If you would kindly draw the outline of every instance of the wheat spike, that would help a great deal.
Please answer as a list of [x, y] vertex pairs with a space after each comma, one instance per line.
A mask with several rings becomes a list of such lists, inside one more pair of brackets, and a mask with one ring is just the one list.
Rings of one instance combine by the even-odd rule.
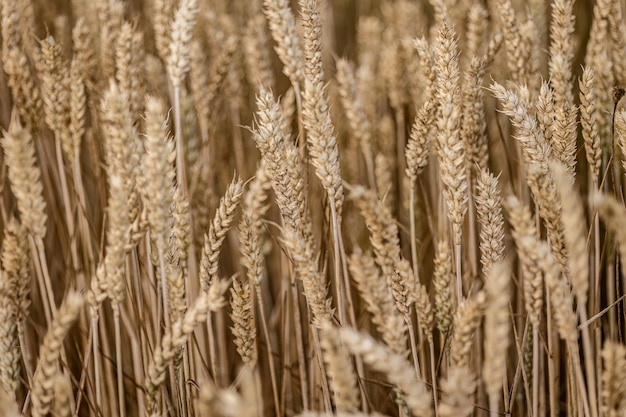
[[276, 44], [275, 50], [283, 64], [283, 72], [290, 80], [293, 86], [299, 85], [304, 77], [303, 67], [304, 57], [304, 53], [300, 44], [300, 39], [296, 31], [295, 18], [287, 0], [264, 0], [264, 13], [267, 19], [272, 36]]
[[483, 269], [483, 275], [488, 276], [494, 264], [502, 260], [504, 256], [504, 252], [505, 248], [504, 243], [505, 236], [504, 231], [504, 219], [502, 213], [502, 203], [498, 186], [498, 177], [493, 176], [489, 171], [481, 171], [476, 180], [476, 193], [475, 200], [478, 220], [481, 226], [480, 231], [480, 240], [481, 262]]
[[347, 351], [335, 337], [336, 333], [329, 329], [331, 324], [325, 323], [320, 334], [322, 348], [324, 352], [324, 360], [330, 380], [331, 389], [334, 393], [335, 404], [337, 412], [353, 412], [358, 411], [359, 405], [359, 392], [357, 388], [357, 376], [353, 369], [351, 360]]
[[444, 194], [448, 210], [448, 216], [453, 226], [454, 244], [459, 245], [461, 241], [461, 228], [467, 208], [468, 196], [468, 183], [466, 167], [466, 148], [461, 139], [460, 125], [461, 111], [460, 83], [457, 40], [455, 31], [444, 22], [440, 27], [435, 48], [435, 64], [437, 76], [437, 86], [436, 97], [441, 109], [437, 121], [437, 132], [438, 154], [441, 170], [441, 175], [444, 186]]
[[203, 322], [207, 317], [207, 312], [217, 310], [225, 304], [224, 293], [229, 285], [228, 281], [216, 280], [207, 291], [201, 293], [192, 306], [185, 314], [172, 324], [171, 329], [163, 335], [160, 343], [156, 347], [145, 376], [145, 380], [144, 384], [146, 393], [148, 396], [148, 411], [151, 412], [155, 411], [156, 405], [155, 399], [157, 394], [159, 385], [164, 381], [168, 365], [177, 353], [179, 349], [183, 347], [196, 325]]
[[37, 243], [42, 242], [45, 235], [47, 218], [46, 211], [46, 204], [43, 195], [42, 173], [36, 161], [35, 146], [30, 131], [22, 126], [15, 112], [11, 120], [8, 131], [3, 133], [2, 145], [5, 153], [5, 162], [8, 167], [8, 175], [12, 191], [16, 198], [22, 224], [26, 227]]
[[224, 196], [220, 200], [220, 204], [216, 212], [208, 232], [205, 236], [200, 267], [200, 277], [203, 290], [207, 291], [210, 287], [218, 272], [218, 261], [223, 241], [234, 220], [235, 212], [240, 202], [243, 191], [243, 182], [239, 179], [233, 179]]
[[458, 306], [453, 323], [453, 333], [451, 345], [451, 362], [459, 367], [468, 367], [470, 364], [470, 353], [472, 346], [472, 338], [476, 330], [480, 325], [485, 312], [486, 296], [484, 292], [480, 292], [473, 297], [466, 299]]
[[393, 353], [385, 346], [375, 341], [372, 337], [349, 328], [343, 328], [338, 332], [341, 340], [346, 348], [352, 353], [363, 357], [364, 362], [376, 370], [385, 374], [394, 385], [403, 393], [402, 397], [414, 414], [426, 417], [433, 415], [431, 394], [427, 391], [423, 381], [416, 378], [410, 363], [403, 358]]
[[182, 0], [174, 15], [174, 18], [171, 24], [171, 28], [169, 44], [169, 52], [167, 56], [167, 63], [168, 73], [175, 88], [180, 87], [186, 74], [189, 70], [189, 50], [198, 11], [198, 0]]
[[616, 416], [623, 415], [626, 411], [626, 382], [624, 379], [624, 371], [626, 371], [626, 348], [622, 345], [608, 340], [604, 345], [601, 353], [603, 361], [602, 384], [602, 411], [605, 416]]
[[234, 324], [231, 328], [234, 338], [234, 342], [238, 352], [244, 364], [253, 363], [257, 356], [255, 340], [256, 336], [256, 331], [253, 316], [253, 305], [250, 285], [247, 281], [241, 282], [235, 278], [231, 291], [231, 318]]
[[452, 286], [454, 278], [453, 269], [453, 260], [448, 241], [443, 239], [438, 242], [434, 262], [433, 283], [435, 294], [435, 314], [437, 327], [441, 334], [447, 334], [451, 327], [455, 308], [452, 291]]
[[31, 391], [32, 411], [32, 415], [36, 417], [42, 417], [48, 414], [52, 406], [54, 395], [54, 388], [55, 380], [53, 377], [58, 371], [58, 366], [57, 362], [63, 348], [63, 342], [67, 334], [77, 318], [83, 304], [83, 297], [79, 294], [74, 292], [67, 294], [64, 301], [58, 311], [45, 336], [40, 349], [38, 364], [35, 372]]

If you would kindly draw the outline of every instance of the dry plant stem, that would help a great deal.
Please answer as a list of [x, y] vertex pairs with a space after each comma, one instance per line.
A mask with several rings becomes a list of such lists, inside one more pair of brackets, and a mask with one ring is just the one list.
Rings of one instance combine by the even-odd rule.
[[[594, 357], [594, 350], [592, 346], [589, 326], [582, 328], [582, 337], [585, 367], [587, 382], [586, 391], [588, 394], [588, 399], [591, 415], [593, 417], [598, 417], [598, 409], [597, 388], [595, 368], [593, 359]], [[587, 309], [587, 305], [578, 305], [578, 311], [580, 318], [580, 322], [583, 323], [588, 320]], [[577, 360], [580, 367], [580, 360], [578, 356]]]
[[416, 235], [415, 212], [415, 183], [411, 182], [410, 192], [409, 197], [409, 208], [410, 230], [410, 243], [412, 263], [412, 267], [417, 281], [419, 282], [418, 261], [417, 250]]
[[[120, 310], [122, 320], [126, 332], [129, 336], [131, 344], [133, 370], [135, 381], [141, 381], [143, 376], [142, 361], [143, 356], [140, 349], [139, 342], [131, 321], [127, 314], [122, 310]], [[136, 388], [136, 393], [138, 400], [138, 407], [140, 415], [145, 415], [146, 412], [145, 407], [145, 397], [143, 389], [138, 385]]]
[[556, 380], [557, 376], [554, 361], [552, 359], [556, 353], [554, 340], [555, 336], [554, 332], [552, 314], [552, 303], [550, 297], [550, 292], [549, 288], [546, 288], [546, 306], [547, 326], [546, 324], [547, 332], [547, 346], [548, 368], [549, 399], [550, 417], [558, 417], [557, 408], [557, 402], [558, 400], [557, 395], [558, 391], [557, 386], [558, 380]]
[[464, 299], [463, 293], [462, 270], [461, 271], [462, 263], [462, 252], [461, 243], [457, 243], [455, 246], [456, 275], [456, 279], [457, 301], [459, 306]]
[[75, 233], [75, 228], [72, 210], [73, 204], [69, 197], [69, 191], [63, 158], [60, 139], [55, 139], [55, 148], [57, 167], [61, 184], [61, 188], [63, 200], [63, 206], [64, 206], [69, 238], [71, 243], [70, 243], [72, 263], [74, 270], [78, 270], [78, 265], [77, 242], [74, 235]]
[[180, 386], [179, 389], [181, 393], [182, 399], [181, 397], [182, 414], [187, 416], [192, 407], [191, 399], [187, 389], [185, 381], [191, 380], [191, 368], [190, 359], [191, 345], [191, 341], [188, 341], [184, 349], [183, 354], [183, 372], [179, 374], [179, 382]]
[[[592, 286], [593, 295], [591, 309], [592, 313], [600, 310], [600, 287], [601, 265], [601, 261], [600, 222], [599, 215], [596, 209], [593, 213], [594, 247], [594, 280]], [[596, 182], [593, 187], [593, 191], [599, 192], [599, 189]]]
[[260, 324], [265, 339], [267, 355], [268, 365], [270, 373], [270, 377], [275, 410], [278, 413], [280, 409], [280, 405], [278, 397], [278, 388], [272, 347], [265, 312], [265, 305], [263, 300], [262, 289], [259, 282], [255, 287], [258, 305]]
[[99, 354], [99, 314], [97, 308], [92, 308], [92, 321], [91, 328], [93, 341], [92, 343], [94, 363], [94, 379], [96, 399], [96, 403], [99, 407], [102, 403], [102, 396], [101, 367], [100, 361], [101, 357]]
[[[469, 246], [468, 250], [469, 252], [468, 259], [472, 276], [477, 276], [477, 270], [478, 268], [476, 262], [477, 257], [476, 238], [476, 210], [474, 202], [474, 197], [471, 191], [471, 186], [468, 190], [468, 238]], [[468, 178], [472, 177], [468, 172]]]
[[160, 286], [161, 290], [163, 310], [163, 318], [165, 325], [166, 332], [171, 326], [172, 317], [170, 316], [169, 309], [169, 291], [167, 273], [165, 262], [164, 247], [163, 249], [164, 243], [162, 240], [161, 236], [159, 236], [156, 243], [158, 256], [159, 260], [159, 269], [161, 282]]
[[221, 336], [217, 338], [217, 354], [218, 366], [217, 370], [219, 379], [218, 383], [222, 386], [226, 387], [228, 383], [227, 379], [228, 375], [228, 362], [223, 358], [227, 358], [227, 350], [226, 345], [227, 341], [225, 337], [226, 331], [224, 312], [220, 310], [215, 313], [216, 334]]
[[580, 356], [578, 350], [578, 345], [573, 345], [570, 343], [568, 343], [568, 349], [573, 362], [574, 370], [576, 374], [576, 378], [580, 397], [582, 401], [582, 406], [584, 413], [585, 417], [591, 416], [590, 406], [587, 391], [584, 374], [582, 368], [580, 361]]
[[532, 380], [532, 417], [539, 417], [539, 355], [540, 351], [539, 346], [539, 332], [538, 323], [533, 323], [532, 328], [532, 344], [533, 356], [532, 373], [533, 371]]
[[[350, 278], [347, 263], [347, 256], [345, 250], [341, 228], [339, 225], [337, 228], [338, 234], [337, 241], [339, 246], [344, 280], [345, 284], [347, 298], [347, 303], [351, 321], [356, 325], [357, 321], [353, 302]], [[364, 376], [364, 366], [361, 356], [355, 357], [357, 376], [361, 380]], [[358, 384], [361, 392], [361, 403], [365, 412], [368, 411], [365, 391], [362, 384]]]
[[[339, 316], [340, 324], [344, 325], [348, 324], [346, 313], [348, 311], [352, 311], [351, 305], [352, 303], [351, 297], [347, 298], [347, 293], [349, 290], [349, 278], [342, 273], [342, 257], [340, 253], [338, 240], [340, 235], [336, 204], [330, 199], [331, 222], [333, 243], [334, 267], [336, 290], [337, 307]], [[346, 298], [349, 304], [347, 310], [343, 303]], [[354, 317], [349, 324], [354, 325]]]
[[[616, 279], [614, 267], [619, 262], [616, 258], [616, 247], [611, 248], [610, 245], [606, 253], [608, 253], [607, 260], [607, 275], [606, 282], [607, 300], [607, 304], [612, 305], [616, 302], [616, 291], [615, 287]], [[615, 308], [608, 311], [609, 317], [609, 332], [611, 340], [616, 340], [618, 332], [616, 323], [617, 321], [617, 313]]]
[[[295, 95], [297, 114], [298, 136], [296, 144], [299, 144], [300, 159], [303, 161], [306, 161], [306, 146], [307, 142], [305, 137], [303, 120], [302, 111], [302, 94], [300, 86], [298, 83], [291, 83], [294, 90]], [[307, 184], [308, 175], [305, 169], [302, 174], [304, 180]]]
[[[89, 369], [91, 358], [93, 339], [93, 326], [90, 326], [89, 331], [87, 338], [87, 345], [84, 351], [84, 357], [78, 386], [76, 402], [76, 406], [74, 412], [73, 417], [77, 417], [83, 397], [85, 384], [87, 377], [87, 372]], [[93, 413], [90, 409], [90, 415], [93, 415]]]
[[310, 410], [308, 394], [309, 390], [307, 381], [306, 362], [306, 358], [304, 348], [303, 332], [298, 298], [297, 283], [293, 278], [290, 285], [291, 289], [291, 297], [293, 312], [293, 316], [296, 339], [296, 347], [298, 355], [298, 363], [300, 378], [303, 408], [305, 410]]
[[496, 417], [500, 416], [499, 405], [499, 394], [490, 394], [489, 397], [489, 413], [490, 417]]
[[124, 399], [125, 395], [124, 386], [123, 360], [121, 336], [120, 321], [120, 306], [118, 302], [113, 302], [112, 307], [114, 315], [115, 346], [116, 352], [116, 359], [117, 381], [118, 395], [119, 413], [120, 417], [126, 417], [125, 403]]
[[[331, 200], [330, 203], [331, 207], [331, 211], [333, 238], [335, 273], [337, 283], [340, 284], [343, 277], [342, 293], [346, 296], [346, 307], [349, 314], [349, 324], [356, 327], [357, 322], [355, 312], [347, 264], [346, 255], [343, 245], [343, 237], [340, 224], [339, 223], [335, 201]], [[364, 369], [362, 360], [358, 355], [356, 358], [357, 378], [362, 379], [364, 375]], [[361, 403], [366, 404], [365, 392], [361, 388]]]
[[321, 374], [322, 392], [323, 392], [325, 408], [329, 412], [333, 411], [329, 384], [328, 383], [328, 377], [326, 373], [326, 368], [324, 364], [323, 355], [319, 335], [319, 330], [317, 327], [311, 326], [311, 330], [313, 336], [316, 353], [318, 359], [318, 363]]
[[[405, 120], [404, 109], [401, 107], [394, 110], [397, 129], [396, 130], [396, 149], [398, 165], [397, 170], [398, 174], [397, 178], [401, 178], [404, 171], [404, 152], [406, 144]], [[402, 187], [398, 187], [398, 197], [401, 199]], [[382, 192], [382, 190], [378, 190], [378, 192]]]
[[[418, 345], [412, 320], [410, 317], [406, 322], [409, 336], [409, 342], [410, 342], [412, 358], [415, 369], [416, 375], [419, 378], [425, 379], [425, 375], [422, 372], [420, 368], [420, 361], [418, 357]], [[421, 328], [420, 330], [420, 343], [424, 337], [421, 337]]]
[[31, 249], [31, 253], [38, 259], [38, 262], [34, 262], [40, 289], [40, 293], [47, 322], [49, 324], [56, 313], [56, 306], [49, 276], [43, 240], [35, 241], [34, 237], [29, 236], [29, 241]]
[[174, 114], [175, 132], [176, 154], [177, 183], [181, 190], [185, 199], [188, 191], [186, 175], [185, 158], [182, 125], [182, 120], [180, 100], [181, 93], [180, 90], [180, 86], [176, 86], [173, 88], [174, 98]]
[[32, 384], [33, 371], [32, 364], [32, 355], [29, 346], [26, 342], [24, 331], [24, 325], [23, 321], [18, 323], [18, 339], [20, 346], [21, 352], [23, 359], [24, 368], [25, 368], [29, 385]]
[[75, 192], [78, 198], [79, 225], [80, 233], [87, 250], [87, 259], [89, 260], [89, 264], [93, 263], [94, 257], [92, 243], [92, 237], [86, 212], [87, 208], [85, 192], [80, 166], [81, 160], [80, 151], [79, 147], [75, 147], [73, 169], [74, 167], [74, 174], [73, 174], [75, 185], [74, 183]]
[[434, 339], [431, 334], [428, 338], [429, 342], [430, 354], [431, 380], [435, 417], [439, 415], [438, 408], [438, 395], [436, 371], [437, 371], [436, 366], [436, 359], [435, 352]]
[[[102, 366], [103, 371], [101, 375], [104, 379], [104, 383], [106, 387], [104, 391], [104, 403], [100, 405], [101, 409], [101, 414], [105, 415], [113, 413], [116, 413], [117, 405], [116, 393], [117, 387], [114, 381], [115, 373], [112, 361], [103, 361]], [[100, 350], [100, 356], [106, 358], [112, 358], [115, 353], [111, 351], [111, 347], [115, 345], [110, 343], [110, 335], [105, 331], [110, 325], [106, 316], [100, 316], [101, 324], [98, 329], [99, 330]]]
[[210, 310], [207, 314], [206, 324], [208, 340], [209, 350], [211, 375], [213, 379], [213, 382], [217, 384], [219, 380], [218, 376], [217, 359], [217, 350], [216, 345], [214, 328], [213, 321], [213, 316]]

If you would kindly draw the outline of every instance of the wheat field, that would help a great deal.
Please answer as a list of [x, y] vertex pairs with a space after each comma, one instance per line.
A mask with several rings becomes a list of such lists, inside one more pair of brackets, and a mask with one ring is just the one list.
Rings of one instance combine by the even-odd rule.
[[219, 0], [1, 0], [0, 129], [0, 417], [139, 416], [399, 416], [404, 417], [527, 416], [626, 417], [626, 264], [626, 209], [624, 199], [626, 163], [626, 4], [619, 0]]

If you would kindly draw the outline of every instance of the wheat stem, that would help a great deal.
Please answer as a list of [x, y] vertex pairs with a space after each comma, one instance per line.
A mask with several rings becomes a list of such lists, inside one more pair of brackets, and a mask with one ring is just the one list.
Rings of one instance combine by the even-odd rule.
[[125, 417], [126, 415], [124, 382], [122, 346], [120, 323], [120, 305], [116, 302], [112, 305], [114, 316], [115, 348], [116, 352], [117, 385], [118, 390], [119, 412], [120, 417]]
[[265, 339], [267, 354], [268, 365], [270, 374], [270, 378], [272, 386], [272, 392], [276, 414], [280, 412], [280, 405], [278, 395], [278, 387], [274, 359], [274, 353], [273, 351], [265, 313], [265, 307], [263, 298], [261, 285], [256, 285], [255, 287], [262, 331]]

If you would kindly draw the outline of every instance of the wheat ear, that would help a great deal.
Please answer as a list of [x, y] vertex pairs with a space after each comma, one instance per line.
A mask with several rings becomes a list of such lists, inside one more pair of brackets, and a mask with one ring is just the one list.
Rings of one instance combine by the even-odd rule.
[[0, 275], [0, 382], [4, 390], [9, 393], [14, 393], [19, 384], [20, 364], [20, 353], [18, 334], [18, 307], [15, 302], [20, 278], [18, 269], [24, 265], [20, 258], [23, 258], [15, 232], [19, 231], [16, 221], [12, 220], [6, 231], [2, 249], [2, 262], [4, 270]]
[[32, 415], [36, 417], [45, 416], [50, 411], [54, 394], [54, 380], [53, 376], [58, 372], [58, 366], [57, 361], [63, 348], [63, 342], [72, 325], [74, 324], [82, 307], [84, 301], [82, 296], [75, 292], [67, 294], [56, 316], [50, 325], [49, 329], [44, 338], [41, 346], [37, 368], [34, 375], [31, 391], [32, 411]]
[[5, 162], [8, 167], [8, 176], [12, 191], [16, 198], [21, 221], [33, 240], [32, 255], [39, 260], [35, 263], [46, 320], [49, 324], [52, 315], [56, 310], [50, 279], [47, 272], [47, 266], [43, 239], [46, 233], [46, 203], [43, 197], [42, 173], [36, 161], [35, 146], [30, 131], [22, 126], [16, 113], [14, 111], [8, 130], [3, 134], [2, 145], [5, 155]]
[[242, 45], [245, 51], [244, 57], [246, 64], [248, 78], [252, 86], [263, 85], [272, 90], [275, 88], [276, 81], [272, 70], [268, 36], [267, 32], [266, 21], [262, 15], [257, 15], [251, 19], [246, 26], [242, 40]]
[[149, 413], [156, 411], [156, 397], [159, 385], [164, 381], [169, 364], [180, 348], [184, 346], [188, 337], [193, 332], [196, 325], [206, 320], [207, 312], [219, 310], [225, 303], [224, 294], [229, 285], [228, 281], [219, 280], [215, 280], [207, 291], [201, 293], [194, 303], [188, 310], [185, 315], [172, 324], [170, 331], [166, 332], [154, 352], [145, 377], [144, 385], [148, 400], [147, 408]]
[[[211, 288], [218, 272], [218, 263], [222, 245], [227, 233], [231, 226], [243, 192], [243, 182], [239, 179], [234, 178], [220, 202], [208, 232], [204, 238], [204, 245], [202, 251], [199, 276], [202, 289], [205, 292]], [[217, 378], [218, 366], [217, 353], [215, 347], [215, 343], [211, 313], [209, 312], [207, 320], [207, 325], [211, 358], [211, 368], [213, 373], [213, 377]]]
[[453, 295], [451, 288], [454, 278], [453, 266], [454, 264], [448, 239], [441, 239], [437, 244], [435, 254], [433, 278], [433, 283], [435, 294], [435, 310], [436, 324], [439, 331], [442, 335], [446, 335], [451, 327], [456, 304], [453, 300]]
[[304, 76], [303, 69], [304, 54], [296, 30], [295, 18], [287, 0], [264, 0], [264, 12], [269, 24], [269, 27], [273, 38], [276, 43], [275, 49], [283, 65], [283, 71], [290, 80], [294, 87], [300, 83]]
[[23, 415], [19, 411], [16, 401], [11, 397], [11, 395], [4, 390], [0, 390], [0, 406], [4, 413], [4, 417], [20, 417]]
[[555, 0], [552, 5], [552, 17], [550, 35], [551, 39], [549, 52], [550, 58], [548, 63], [550, 78], [550, 84], [554, 90], [554, 116], [553, 133], [554, 141], [553, 156], [564, 163], [572, 177], [575, 173], [576, 155], [576, 108], [574, 104], [572, 89], [572, 77], [570, 63], [574, 57], [574, 50], [572, 33], [575, 29], [575, 19], [573, 13], [573, 0]]
[[223, 197], [221, 199], [208, 233], [205, 237], [204, 241], [203, 254], [201, 262], [200, 276], [203, 290], [208, 290], [217, 274], [219, 256], [222, 244], [232, 224], [243, 193], [243, 183], [240, 179], [234, 178]]
[[502, 203], [498, 186], [498, 177], [485, 170], [480, 172], [476, 180], [476, 194], [475, 198], [478, 220], [481, 226], [480, 237], [481, 263], [483, 267], [483, 275], [489, 276], [492, 266], [504, 258], [504, 219], [502, 213]]
[[3, 1], [1, 9], [2, 49], [1, 55], [3, 68], [8, 77], [7, 82], [11, 90], [11, 94], [15, 105], [25, 123], [34, 128], [38, 128], [42, 125], [39, 120], [41, 115], [42, 105], [39, 88], [30, 68], [20, 32], [20, 21], [24, 16], [20, 12], [17, 2], [11, 1]]
[[423, 381], [417, 379], [408, 362], [404, 358], [393, 353], [385, 346], [377, 342], [370, 336], [349, 328], [341, 328], [339, 332], [339, 337], [346, 348], [353, 354], [362, 356], [365, 363], [377, 371], [384, 373], [387, 377], [403, 394], [403, 399], [415, 415], [429, 417], [433, 415], [431, 394], [427, 390]]
[[182, 121], [180, 101], [181, 87], [186, 74], [189, 70], [189, 61], [190, 45], [198, 11], [198, 0], [183, 0], [176, 11], [172, 22], [169, 47], [169, 53], [167, 57], [167, 68], [169, 77], [173, 87], [174, 117], [175, 130], [177, 182], [185, 196], [187, 193], [187, 183], [185, 157], [182, 128]]
[[60, 372], [53, 377], [54, 391], [54, 398], [51, 413], [54, 417], [70, 417], [72, 414], [73, 403], [74, 401], [71, 383], [67, 375]]
[[453, 333], [450, 351], [451, 363], [456, 366], [461, 367], [469, 367], [470, 363], [470, 354], [472, 346], [472, 339], [476, 330], [480, 325], [485, 312], [486, 298], [485, 293], [481, 291], [473, 297], [465, 300], [458, 306], [453, 323]]
[[335, 404], [337, 412], [353, 412], [358, 411], [359, 405], [359, 392], [357, 386], [358, 379], [353, 367], [348, 353], [336, 337], [336, 333], [329, 327], [333, 326], [329, 323], [323, 325], [320, 334], [320, 341], [324, 354], [324, 359], [328, 373], [330, 386], [334, 393]]
[[348, 60], [344, 59], [338, 59], [336, 63], [337, 69], [337, 80], [339, 84], [339, 94], [341, 99], [341, 103], [346, 115], [352, 133], [358, 142], [366, 164], [370, 186], [374, 186], [374, 176], [372, 140], [372, 127], [364, 108], [362, 100], [357, 87], [357, 81], [354, 68]]
[[348, 262], [351, 274], [357, 285], [361, 298], [365, 301], [367, 309], [371, 315], [372, 322], [381, 334], [383, 340], [395, 354], [406, 357], [407, 351], [407, 342], [405, 322], [396, 307], [389, 288], [385, 280], [380, 278], [380, 273], [371, 254], [357, 249], [349, 258]]
[[623, 415], [626, 411], [626, 381], [623, 379], [626, 371], [626, 348], [624, 345], [609, 341], [605, 342], [601, 353], [603, 362], [602, 381], [602, 390], [601, 407], [602, 413], [606, 416], [614, 416]]
[[15, 306], [15, 316], [21, 347], [24, 351], [22, 354], [27, 367], [27, 373], [32, 378], [32, 371], [30, 363], [31, 356], [26, 343], [24, 339], [25, 335], [24, 322], [28, 316], [31, 303], [30, 292], [31, 294], [31, 269], [29, 261], [29, 251], [28, 234], [26, 228], [14, 219], [10, 219], [5, 228], [5, 233], [2, 248], [1, 260], [5, 275], [4, 279], [13, 287], [13, 293], [12, 302]]
[[231, 291], [231, 312], [230, 316], [233, 322], [231, 329], [233, 335], [236, 348], [244, 364], [250, 364], [255, 362], [257, 357], [256, 344], [256, 331], [253, 316], [253, 306], [251, 289], [249, 281], [241, 282], [235, 278]]
[[450, 369], [447, 376], [441, 383], [441, 387], [444, 393], [440, 404], [438, 410], [440, 417], [465, 417], [470, 416], [474, 408], [473, 402], [473, 398], [476, 387], [476, 379], [472, 372], [467, 368], [463, 367], [455, 367]]
[[[357, 207], [361, 213], [370, 232], [370, 241], [374, 250], [376, 261], [382, 270], [383, 277], [390, 287], [398, 310], [403, 316], [408, 326], [410, 341], [416, 373], [420, 374], [420, 370], [413, 326], [413, 319], [409, 313], [411, 304], [416, 298], [415, 280], [410, 264], [401, 257], [400, 244], [397, 225], [394, 220], [389, 207], [377, 199], [375, 193], [360, 186], [350, 188], [350, 195], [354, 200]], [[425, 323], [429, 322], [427, 314], [420, 319], [425, 319]]]
[[263, 227], [262, 218], [270, 206], [266, 202], [268, 190], [272, 187], [266, 170], [262, 162], [257, 169], [255, 178], [249, 183], [248, 191], [244, 196], [241, 219], [238, 226], [241, 249], [242, 264], [247, 270], [248, 281], [253, 285], [258, 303], [259, 320], [267, 348], [267, 357], [275, 409], [279, 411], [280, 407], [278, 397], [278, 391], [272, 346], [265, 313], [265, 302], [261, 285], [264, 267], [264, 256], [262, 251], [263, 237]]

